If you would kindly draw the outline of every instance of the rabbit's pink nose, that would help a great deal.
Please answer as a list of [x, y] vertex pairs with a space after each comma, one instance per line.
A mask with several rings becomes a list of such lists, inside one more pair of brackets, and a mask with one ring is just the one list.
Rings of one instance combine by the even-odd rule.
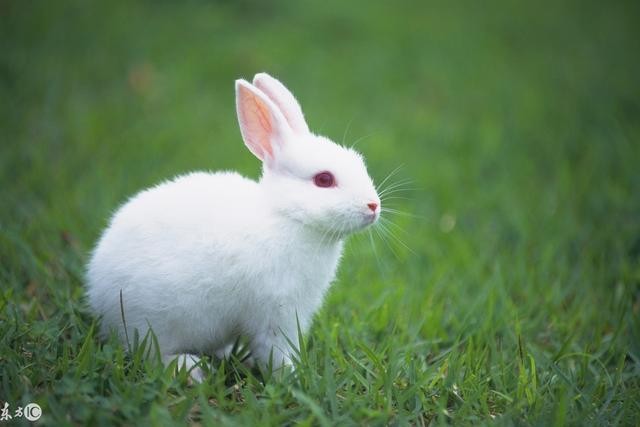
[[372, 212], [375, 212], [378, 206], [378, 204], [373, 202], [372, 203], [368, 203], [367, 205]]

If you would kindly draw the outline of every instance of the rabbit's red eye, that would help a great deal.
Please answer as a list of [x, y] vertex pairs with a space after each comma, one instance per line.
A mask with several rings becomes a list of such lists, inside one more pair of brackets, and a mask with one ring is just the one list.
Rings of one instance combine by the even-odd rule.
[[333, 175], [329, 172], [323, 172], [316, 174], [314, 177], [314, 182], [316, 186], [326, 188], [335, 186], [335, 179]]

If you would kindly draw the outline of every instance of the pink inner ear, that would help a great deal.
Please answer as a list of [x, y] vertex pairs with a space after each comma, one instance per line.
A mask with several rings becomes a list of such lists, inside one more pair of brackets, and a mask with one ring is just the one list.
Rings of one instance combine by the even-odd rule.
[[277, 105], [292, 130], [299, 133], [308, 133], [309, 130], [300, 107], [295, 98], [282, 83], [268, 75], [262, 74], [258, 74], [254, 79], [254, 85], [264, 92], [268, 96], [271, 101]]
[[239, 103], [238, 107], [240, 119], [240, 125], [245, 142], [253, 153], [262, 160], [264, 160], [264, 155], [268, 153], [273, 158], [273, 152], [271, 144], [271, 137], [273, 133], [273, 129], [272, 116], [267, 105], [256, 95], [244, 87], [240, 87], [239, 92]]
[[299, 126], [297, 125], [296, 118], [290, 111], [287, 104], [283, 100], [283, 95], [277, 93], [277, 90], [274, 90], [274, 88], [270, 88], [267, 86], [261, 85], [260, 89], [267, 94], [272, 101], [279, 107], [285, 118], [289, 124], [293, 129], [298, 130]]
[[271, 144], [269, 138], [272, 133], [271, 116], [267, 106], [255, 95], [251, 94], [254, 102], [256, 115], [257, 115], [259, 123], [264, 133], [262, 137], [267, 139], [265, 141], [261, 141], [260, 146], [265, 150], [272, 156], [273, 154]]

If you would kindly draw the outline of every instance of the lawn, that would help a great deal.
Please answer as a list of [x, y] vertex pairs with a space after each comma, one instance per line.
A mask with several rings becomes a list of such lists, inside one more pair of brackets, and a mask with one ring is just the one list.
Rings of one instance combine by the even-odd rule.
[[[638, 2], [444, 2], [358, 2], [164, 1], [56, 2], [7, 0], [0, 3], [0, 401], [14, 409], [34, 401], [42, 407], [41, 423], [52, 425], [161, 425], [192, 423], [207, 425], [407, 425], [444, 424], [467, 425], [637, 425], [640, 415], [640, 16]], [[376, 183], [398, 168], [390, 180], [401, 189], [386, 204], [386, 227], [350, 239], [337, 278], [300, 351], [295, 372], [262, 372], [245, 368], [238, 360], [220, 361], [202, 384], [190, 384], [183, 370], [176, 375], [139, 349], [128, 355], [113, 338], [103, 343], [83, 298], [84, 265], [110, 214], [130, 195], [161, 180], [195, 169], [232, 169], [257, 179], [260, 164], [243, 146], [235, 118], [233, 80], [264, 70], [282, 79], [299, 98], [312, 129], [363, 152]], [[24, 416], [0, 425], [27, 424]]]

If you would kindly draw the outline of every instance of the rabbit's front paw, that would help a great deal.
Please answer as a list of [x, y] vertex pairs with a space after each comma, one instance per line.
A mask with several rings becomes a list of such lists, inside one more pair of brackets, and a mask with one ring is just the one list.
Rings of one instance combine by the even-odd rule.
[[267, 366], [271, 362], [273, 370], [279, 369], [285, 366], [292, 366], [291, 355], [291, 347], [287, 341], [282, 338], [280, 334], [274, 334], [271, 330], [255, 338], [252, 344], [252, 355], [259, 364], [263, 366]]
[[182, 370], [183, 366], [189, 373], [191, 379], [195, 382], [199, 383], [203, 382], [205, 375], [203, 369], [199, 366], [200, 358], [194, 355], [184, 353], [186, 354], [179, 354], [167, 355], [163, 356], [163, 363], [168, 364], [174, 360], [177, 360], [177, 368]]

